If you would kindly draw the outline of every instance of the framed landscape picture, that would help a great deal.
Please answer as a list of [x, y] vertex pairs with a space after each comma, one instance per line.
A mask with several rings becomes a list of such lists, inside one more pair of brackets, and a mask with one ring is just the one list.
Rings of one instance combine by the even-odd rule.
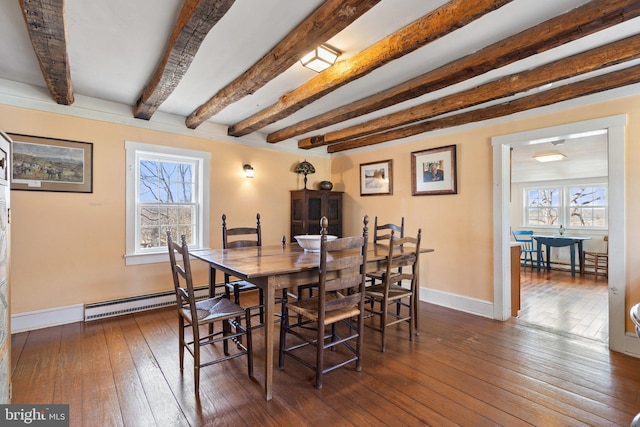
[[412, 195], [428, 195], [457, 194], [456, 145], [442, 147], [415, 152], [411, 153]]
[[30, 136], [13, 134], [9, 136], [13, 139], [12, 153], [11, 189], [20, 190], [66, 192], [92, 193], [92, 174], [93, 144], [89, 143]]
[[383, 195], [393, 195], [392, 160], [383, 160], [385, 161], [366, 163], [360, 165], [360, 196]]

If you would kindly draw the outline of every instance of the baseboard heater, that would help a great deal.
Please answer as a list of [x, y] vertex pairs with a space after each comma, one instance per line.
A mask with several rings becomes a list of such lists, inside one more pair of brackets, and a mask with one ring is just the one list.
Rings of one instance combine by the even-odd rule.
[[[138, 312], [164, 307], [176, 304], [176, 296], [174, 291], [168, 291], [166, 292], [156, 293], [121, 299], [101, 302], [88, 304], [84, 305], [84, 321], [91, 321]], [[208, 297], [208, 285], [204, 285], [195, 288], [196, 299], [200, 300]]]

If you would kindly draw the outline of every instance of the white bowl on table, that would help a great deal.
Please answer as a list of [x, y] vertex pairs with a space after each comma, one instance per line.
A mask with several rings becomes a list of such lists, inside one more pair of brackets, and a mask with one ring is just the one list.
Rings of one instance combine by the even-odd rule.
[[[305, 252], [320, 252], [321, 235], [299, 235], [294, 237], [299, 245], [299, 246], [303, 248]], [[327, 241], [329, 241], [337, 239], [337, 236], [333, 235], [327, 235]]]

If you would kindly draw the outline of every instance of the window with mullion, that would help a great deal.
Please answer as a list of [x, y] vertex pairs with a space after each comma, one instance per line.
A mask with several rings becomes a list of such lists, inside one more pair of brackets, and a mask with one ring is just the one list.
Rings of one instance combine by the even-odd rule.
[[170, 231], [177, 241], [181, 235], [186, 235], [187, 243], [192, 249], [208, 247], [209, 170], [210, 154], [205, 152], [131, 142], [127, 142], [127, 214], [127, 265], [160, 261], [167, 254], [166, 245], [166, 232]]

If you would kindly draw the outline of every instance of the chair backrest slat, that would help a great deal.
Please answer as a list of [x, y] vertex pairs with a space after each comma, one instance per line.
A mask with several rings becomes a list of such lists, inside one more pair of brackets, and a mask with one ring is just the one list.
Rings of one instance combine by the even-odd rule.
[[[167, 241], [169, 253], [170, 263], [178, 308], [184, 308], [188, 307], [192, 314], [192, 318], [197, 319], [195, 308], [195, 300], [190, 263], [189, 252], [185, 235], [181, 235], [181, 245], [174, 242], [170, 232], [167, 232]], [[178, 260], [175, 253], [180, 255], [182, 259]]]
[[379, 240], [389, 240], [392, 230], [397, 235], [404, 238], [404, 217], [401, 218], [401, 224], [399, 225], [389, 223], [389, 224], [378, 225], [378, 220], [377, 215], [374, 220], [374, 230], [373, 243], [379, 243]]
[[[324, 322], [326, 312], [339, 308], [357, 305], [362, 313], [364, 308], [365, 274], [368, 237], [368, 219], [366, 215], [363, 220], [363, 229], [362, 236], [343, 237], [332, 241], [327, 241], [328, 221], [326, 217], [322, 218], [321, 225], [320, 264], [318, 290], [318, 315], [320, 325]], [[335, 299], [327, 297], [328, 293], [340, 293], [340, 298]], [[330, 251], [334, 253], [338, 251], [345, 252], [348, 256], [332, 256]]]
[[[226, 214], [222, 214], [222, 231], [223, 247], [224, 249], [231, 248], [262, 246], [260, 216], [259, 212], [256, 216], [256, 227], [245, 227], [227, 228], [226, 219]], [[237, 236], [243, 236], [243, 238], [232, 239], [228, 238]]]
[[513, 230], [512, 233], [514, 237], [515, 241], [521, 243], [522, 250], [534, 250], [534, 241], [533, 236], [534, 232], [531, 230]]
[[[391, 285], [403, 280], [409, 280], [411, 283], [411, 289], [415, 289], [418, 284], [416, 282], [421, 240], [421, 229], [419, 229], [416, 237], [396, 237], [392, 230], [389, 245], [389, 250], [386, 263], [386, 272], [384, 281], [385, 293], [388, 293]], [[408, 274], [406, 269], [398, 274], [393, 274], [391, 271], [398, 267], [405, 267], [407, 265], [412, 272]]]

